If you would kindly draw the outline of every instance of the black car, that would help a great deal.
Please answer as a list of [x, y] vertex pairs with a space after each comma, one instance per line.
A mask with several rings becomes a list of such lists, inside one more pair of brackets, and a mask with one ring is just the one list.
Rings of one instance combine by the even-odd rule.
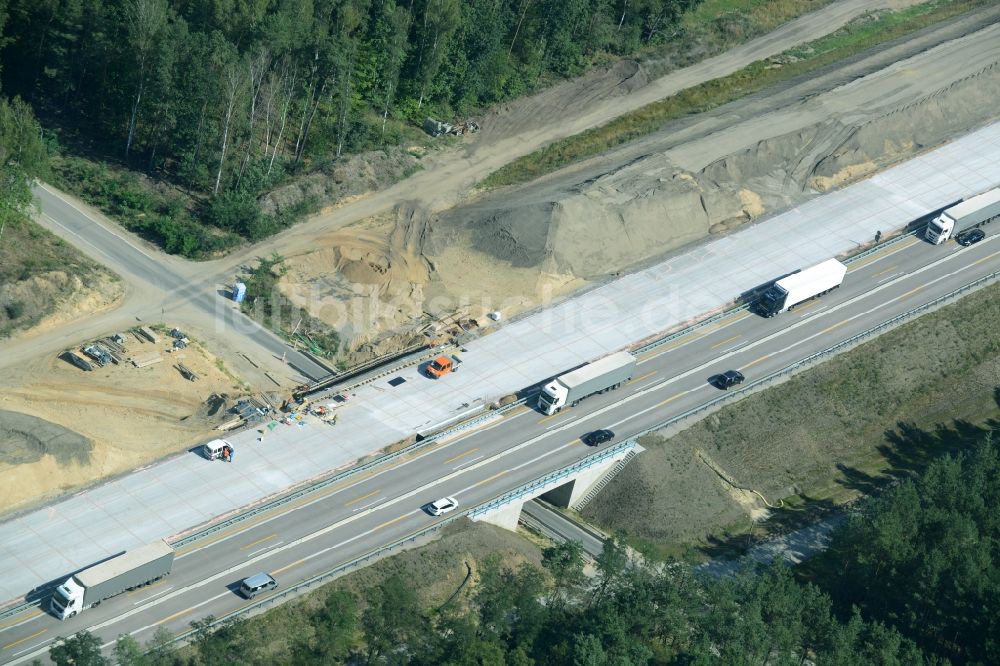
[[590, 446], [597, 446], [613, 440], [616, 435], [611, 430], [601, 429], [586, 434], [581, 438], [584, 443]]
[[968, 246], [978, 242], [985, 238], [985, 233], [982, 229], [974, 228], [961, 233], [956, 236], [955, 239], [957, 243], [964, 246]]
[[745, 378], [743, 374], [736, 370], [730, 370], [716, 376], [714, 382], [717, 387], [721, 389], [727, 389], [740, 384], [744, 381]]

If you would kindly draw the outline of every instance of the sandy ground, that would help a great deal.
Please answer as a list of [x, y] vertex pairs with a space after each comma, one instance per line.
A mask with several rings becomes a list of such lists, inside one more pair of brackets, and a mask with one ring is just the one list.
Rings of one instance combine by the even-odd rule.
[[[104, 478], [125, 472], [210, 438], [217, 423], [228, 418], [225, 406], [235, 404], [235, 396], [244, 394], [240, 381], [218, 365], [215, 358], [196, 344], [168, 354], [169, 344], [162, 335], [158, 344], [137, 342], [133, 337], [126, 345], [128, 353], [140, 356], [158, 352], [163, 361], [140, 369], [127, 362], [85, 372], [57, 357], [48, 356], [26, 364], [0, 378], [0, 512], [8, 512]], [[181, 362], [200, 376], [195, 382], [185, 380], [174, 366]], [[226, 403], [210, 400], [213, 394], [230, 396]]]
[[[500, 310], [506, 316], [543, 304], [713, 233], [719, 233], [933, 146], [997, 116], [997, 32], [958, 37], [988, 21], [981, 18], [947, 26], [828, 72], [665, 127], [663, 132], [518, 189], [476, 198], [472, 186], [502, 165], [549, 142], [573, 134], [695, 84], [826, 33], [881, 2], [845, 0], [784, 26], [767, 37], [652, 82], [635, 63], [622, 63], [498, 109], [458, 151], [435, 153], [421, 160], [423, 170], [399, 184], [341, 206], [226, 260], [195, 265], [157, 254], [157, 261], [183, 268], [197, 289], [230, 281], [236, 266], [276, 251], [288, 258], [289, 272], [282, 286], [293, 298], [361, 344], [401, 330], [408, 337], [423, 324], [457, 311], [478, 318], [482, 312]], [[38, 417], [73, 431], [92, 442], [87, 465], [43, 453], [39, 461], [0, 471], [10, 490], [1, 503], [9, 507], [142, 464], [206, 436], [206, 425], [192, 418], [212, 391], [232, 391], [233, 380], [206, 368], [203, 381], [189, 385], [166, 363], [141, 371], [121, 367], [85, 375], [49, 355], [24, 363], [10, 362], [27, 352], [79, 344], [83, 335], [104, 335], [149, 314], [150, 304], [165, 303], [188, 328], [212, 331], [217, 327], [171, 302], [150, 283], [130, 281], [119, 309], [45, 331], [10, 347], [0, 384], [0, 409]], [[243, 350], [222, 331], [203, 335], [209, 347], [256, 386], [269, 387], [266, 377], [236, 353]], [[284, 384], [296, 383], [275, 359], [254, 357]]]
[[[993, 8], [867, 55], [706, 114], [669, 124], [659, 133], [526, 186], [498, 193], [443, 211], [429, 193], [396, 208], [396, 212], [318, 237], [309, 250], [291, 256], [283, 288], [314, 314], [342, 330], [355, 345], [399, 330], [409, 335], [417, 326], [453, 314], [478, 318], [493, 310], [507, 317], [546, 304], [591, 283], [599, 282], [707, 237], [720, 234], [834, 188], [853, 182], [1000, 117], [1000, 109], [991, 101], [1000, 98], [1000, 32], [1000, 11]], [[665, 90], [662, 80], [649, 83], [635, 63], [621, 63], [612, 70], [557, 87], [485, 119], [483, 135], [470, 142], [468, 153], [477, 155], [528, 121], [517, 114], [533, 114], [533, 122], [547, 127], [569, 103], [591, 99], [606, 102], [611, 90], [625, 99]]]

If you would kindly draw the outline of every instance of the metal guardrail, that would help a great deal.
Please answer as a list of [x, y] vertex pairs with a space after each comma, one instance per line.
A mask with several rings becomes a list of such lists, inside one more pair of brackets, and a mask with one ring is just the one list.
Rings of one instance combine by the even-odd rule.
[[[514, 402], [483, 414], [428, 437], [399, 451], [387, 454], [303, 487], [172, 542], [171, 546], [180, 547], [211, 535], [253, 517], [267, 512], [357, 474], [402, 456], [411, 454], [443, 438], [448, 437], [504, 414], [528, 402], [533, 395], [529, 395]], [[880, 332], [958, 295], [994, 280], [1000, 275], [1000, 271], [958, 288], [928, 303], [911, 310], [825, 350], [816, 353], [782, 369], [645, 430], [620, 444], [630, 446], [640, 437], [716, 407], [728, 400], [734, 400], [777, 378], [793, 373], [806, 365]], [[633, 350], [635, 354], [645, 353], [696, 330], [747, 309], [749, 305], [740, 305], [717, 314]], [[919, 229], [896, 236], [845, 259], [844, 263], [848, 265], [920, 233]], [[572, 471], [561, 470], [539, 478], [521, 489], [509, 492], [511, 496], [522, 496], [531, 490], [556, 478], [568, 476]], [[39, 600], [10, 606], [0, 612], [0, 621], [41, 604]], [[573, 471], [592, 465], [594, 461], [589, 457], [573, 466]], [[618, 449], [611, 447], [596, 455]], [[436, 524], [441, 525], [460, 516]], [[591, 461], [579, 468], [584, 461]]]
[[307, 485], [226, 519], [173, 541], [169, 543], [176, 548], [181, 547], [226, 529], [248, 519], [270, 511], [353, 476], [404, 456], [412, 454], [436, 442], [441, 439], [474, 427], [486, 421], [500, 416], [526, 403], [530, 396], [504, 406], [486, 412], [446, 430], [427, 437], [398, 451], [385, 454], [369, 461]]
[[812, 354], [768, 375], [743, 386], [739, 389], [730, 391], [683, 413], [637, 433], [633, 438], [638, 438], [677, 423], [697, 414], [710, 410], [726, 402], [733, 401], [777, 379], [793, 374], [823, 358], [833, 355], [914, 318], [919, 315], [951, 300], [958, 296], [981, 287], [1000, 278], [1000, 271], [996, 271], [923, 304], [852, 336], [828, 348]]

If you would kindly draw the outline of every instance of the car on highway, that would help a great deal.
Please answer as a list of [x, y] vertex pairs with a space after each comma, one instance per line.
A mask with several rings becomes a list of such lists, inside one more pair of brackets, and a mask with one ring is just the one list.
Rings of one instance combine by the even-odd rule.
[[589, 446], [597, 446], [613, 440], [615, 436], [613, 431], [606, 429], [595, 430], [582, 436], [582, 441]]
[[744, 374], [736, 370], [729, 370], [714, 377], [714, 384], [719, 388], [724, 390], [740, 384], [745, 380]]
[[450, 512], [458, 507], [458, 501], [453, 497], [445, 497], [428, 504], [424, 508], [430, 515], [437, 516]]
[[242, 580], [239, 588], [242, 595], [246, 598], [252, 600], [258, 593], [272, 590], [277, 587], [277, 582], [273, 577], [266, 573], [260, 572]]
[[957, 243], [964, 246], [968, 246], [977, 243], [985, 238], [985, 233], [982, 229], [974, 228], [956, 235], [955, 239]]

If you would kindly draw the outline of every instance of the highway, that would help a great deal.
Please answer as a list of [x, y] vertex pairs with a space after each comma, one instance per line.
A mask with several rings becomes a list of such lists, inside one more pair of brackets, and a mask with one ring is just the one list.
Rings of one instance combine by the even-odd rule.
[[520, 407], [504, 419], [344, 481], [210, 539], [181, 548], [171, 576], [157, 584], [107, 601], [63, 623], [38, 609], [7, 619], [0, 629], [0, 662], [21, 663], [42, 655], [54, 638], [88, 628], [110, 646], [118, 634], [129, 633], [144, 642], [161, 626], [175, 633], [185, 630], [189, 622], [209, 615], [220, 616], [249, 604], [233, 591], [241, 578], [261, 570], [271, 573], [285, 588], [440, 521], [421, 511], [421, 505], [448, 494], [457, 497], [464, 511], [535, 478], [579, 460], [594, 451], [579, 441], [582, 434], [601, 427], [615, 430], [619, 441], [700, 405], [721, 394], [708, 379], [729, 368], [739, 369], [752, 381], [838, 343], [858, 333], [1000, 269], [1000, 239], [990, 236], [968, 249], [950, 243], [934, 247], [917, 238], [903, 239], [851, 264], [843, 286], [826, 296], [768, 320], [742, 311], [695, 330], [641, 357], [634, 379], [619, 390], [587, 399], [581, 406], [545, 417], [530, 406]]

